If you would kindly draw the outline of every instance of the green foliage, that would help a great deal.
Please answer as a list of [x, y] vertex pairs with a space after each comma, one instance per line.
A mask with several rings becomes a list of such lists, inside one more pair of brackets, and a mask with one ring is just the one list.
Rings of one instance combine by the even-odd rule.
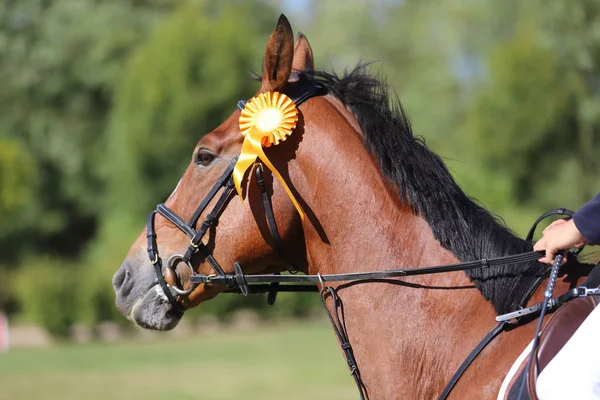
[[[104, 220], [91, 261], [99, 282], [108, 282], [138, 233], [148, 212], [172, 191], [190, 160], [196, 142], [206, 133], [217, 127], [234, 111], [237, 100], [250, 97], [259, 87], [247, 71], [259, 71], [265, 39], [270, 32], [276, 16], [258, 2], [226, 2], [214, 3], [204, 1], [185, 4], [159, 24], [147, 42], [132, 53], [120, 82], [105, 144], [111, 159], [104, 170], [108, 189], [108, 203], [113, 211]], [[265, 299], [250, 300], [235, 296], [224, 296], [201, 307], [200, 313], [214, 314], [221, 317], [241, 306], [264, 309]], [[98, 286], [88, 302], [97, 301], [93, 314], [98, 314], [106, 302], [114, 303], [114, 294], [111, 288], [105, 292]], [[258, 19], [246, 18], [252, 12]], [[118, 255], [107, 259], [103, 254]]]
[[[552, 161], [563, 158], [559, 155], [572, 139], [563, 133], [568, 127], [568, 118], [572, 95], [568, 83], [563, 81], [561, 72], [552, 53], [540, 46], [535, 37], [536, 32], [526, 28], [512, 40], [495, 49], [491, 54], [488, 62], [489, 80], [478, 89], [466, 121], [465, 137], [470, 153], [479, 158], [478, 163], [488, 170], [488, 174], [497, 173], [510, 177], [511, 184], [506, 193], [523, 203], [531, 198], [536, 187], [533, 183], [544, 175], [554, 175], [550, 168]], [[544, 165], [547, 159], [550, 165]], [[506, 162], [509, 157], [511, 162]]]
[[17, 140], [6, 138], [0, 138], [0, 182], [3, 182], [0, 186], [0, 226], [5, 226], [10, 214], [17, 212], [30, 201], [35, 178], [35, 172], [32, 165], [33, 159], [29, 154], [25, 152], [21, 145]]
[[[522, 6], [514, 32], [505, 40], [492, 47], [486, 57], [487, 76], [484, 83], [477, 88], [465, 124], [465, 136], [468, 152], [476, 156], [475, 162], [485, 170], [489, 188], [496, 184], [496, 177], [507, 177], [510, 182], [507, 192], [498, 202], [513, 202], [515, 207], [529, 207], [539, 212], [562, 203], [575, 209], [598, 192], [600, 181], [592, 172], [600, 169], [600, 163], [596, 156], [600, 150], [600, 128], [597, 110], [599, 106], [596, 94], [590, 92], [589, 75], [581, 66], [594, 49], [565, 47], [574, 34], [559, 36], [555, 24], [557, 4], [548, 13], [540, 12], [543, 7], [536, 7], [535, 12], [527, 5]], [[563, 9], [565, 24], [570, 25], [572, 12]], [[595, 42], [598, 47], [600, 38], [591, 36], [585, 43]], [[597, 12], [588, 15], [593, 19], [598, 18]]]
[[[279, 12], [262, 1], [156, 0], [63, 0], [43, 3], [38, 0], [10, 0], [0, 3], [0, 247], [2, 251], [1, 272], [14, 278], [0, 280], [0, 308], [18, 310], [62, 335], [74, 320], [90, 324], [107, 319], [125, 322], [116, 309], [110, 279], [143, 226], [145, 215], [172, 190], [188, 162], [196, 142], [232, 114], [237, 100], [250, 97], [258, 87], [247, 71], [260, 71], [264, 45]], [[380, 60], [371, 71], [382, 71], [400, 96], [417, 134], [425, 137], [430, 147], [445, 159], [461, 186], [523, 235], [531, 221], [543, 210], [561, 205], [577, 208], [600, 189], [600, 107], [597, 76], [600, 57], [600, 0], [506, 0], [500, 8], [495, 1], [409, 0], [405, 1], [358, 2], [308, 1], [304, 9], [291, 2], [282, 2], [295, 29], [306, 33], [313, 46], [317, 68], [342, 70], [361, 60]], [[267, 307], [264, 297], [218, 296], [191, 316], [209, 313], [224, 317], [238, 307], [252, 307], [267, 315], [306, 315], [319, 301], [312, 295], [281, 295], [275, 307]]]
[[[142, 218], [153, 206], [172, 191], [190, 160], [195, 143], [206, 133], [217, 127], [235, 110], [236, 99], [251, 97], [259, 87], [246, 71], [260, 69], [263, 41], [273, 23], [258, 23], [269, 14], [256, 2], [241, 2], [232, 7], [230, 2], [215, 3], [204, 1], [183, 6], [162, 22], [153, 33], [149, 40], [132, 54], [116, 95], [116, 102], [111, 118], [107, 141], [111, 160], [107, 174], [112, 206], [123, 212]], [[247, 18], [250, 13], [263, 16], [259, 21]]]
[[79, 321], [91, 325], [102, 321], [111, 320], [130, 326], [130, 322], [120, 314], [115, 305], [115, 294], [112, 284], [112, 278], [117, 269], [124, 259], [131, 244], [139, 233], [136, 221], [126, 218], [111, 218], [106, 220], [103, 227], [99, 232], [94, 242], [96, 246], [90, 246], [79, 268], [81, 280], [80, 282], [81, 288], [77, 302], [79, 310]]
[[[112, 1], [98, 2], [94, 0], [43, 2], [35, 0], [2, 1], [0, 12], [0, 139], [19, 138], [23, 154], [36, 162], [38, 180], [26, 194], [7, 185], [3, 191], [11, 192], [30, 206], [16, 210], [12, 221], [16, 226], [10, 233], [0, 236], [0, 244], [7, 259], [15, 260], [33, 248], [60, 255], [77, 255], [85, 243], [94, 233], [103, 191], [97, 166], [104, 155], [100, 147], [107, 116], [112, 104], [112, 94], [125, 60], [131, 50], [141, 41], [160, 13], [165, 11], [169, 1]], [[24, 172], [32, 164], [21, 159]]]
[[316, 293], [303, 293], [299, 294], [295, 293], [279, 293], [276, 302], [274, 306], [268, 308], [265, 311], [267, 315], [272, 317], [283, 316], [304, 317], [309, 315], [314, 310], [321, 312], [322, 310], [322, 306], [319, 295]]
[[30, 320], [43, 326], [51, 333], [59, 335], [65, 335], [72, 323], [79, 318], [79, 309], [77, 301], [80, 278], [77, 268], [55, 259], [40, 259], [38, 260], [28, 260], [15, 276], [14, 281], [16, 295], [23, 312]]

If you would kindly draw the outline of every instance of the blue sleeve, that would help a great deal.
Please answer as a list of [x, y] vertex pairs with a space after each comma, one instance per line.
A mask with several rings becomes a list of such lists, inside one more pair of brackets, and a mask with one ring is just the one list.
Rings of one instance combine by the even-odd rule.
[[576, 212], [573, 218], [576, 226], [584, 237], [592, 244], [600, 244], [600, 192], [589, 202]]

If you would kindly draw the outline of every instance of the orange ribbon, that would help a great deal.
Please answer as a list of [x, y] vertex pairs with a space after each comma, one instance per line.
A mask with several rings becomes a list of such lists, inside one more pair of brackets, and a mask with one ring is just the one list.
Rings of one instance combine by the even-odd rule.
[[243, 142], [240, 155], [233, 172], [233, 180], [238, 194], [243, 202], [243, 196], [241, 186], [247, 171], [255, 162], [258, 157], [272, 172], [282, 185], [302, 218], [304, 218], [304, 212], [285, 181], [264, 153], [263, 148], [278, 144], [286, 140], [295, 128], [298, 118], [298, 111], [294, 102], [284, 94], [276, 92], [265, 92], [256, 96], [249, 101], [241, 113], [239, 121], [241, 133], [245, 138]]

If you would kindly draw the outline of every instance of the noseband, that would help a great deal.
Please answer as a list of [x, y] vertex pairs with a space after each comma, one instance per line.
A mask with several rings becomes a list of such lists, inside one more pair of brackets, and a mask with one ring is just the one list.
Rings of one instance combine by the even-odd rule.
[[[232, 173], [239, 157], [235, 157], [228, 166], [195, 211], [188, 222], [164, 204], [159, 204], [156, 209], [149, 214], [147, 221], [147, 249], [149, 258], [154, 268], [158, 284], [174, 309], [182, 312], [186, 309], [177, 301], [176, 297], [189, 295], [199, 284], [194, 283], [186, 290], [167, 284], [164, 278], [163, 265], [165, 270], [170, 269], [176, 277], [175, 268], [179, 262], [185, 263], [190, 270], [191, 275], [195, 272], [190, 260], [196, 253], [209, 263], [214, 272], [211, 276], [218, 277], [229, 288], [240, 288], [242, 282], [236, 282], [236, 277], [244, 276], [239, 262], [234, 264], [235, 275], [226, 274], [211, 252], [202, 241], [207, 231], [217, 223], [221, 215], [227, 206], [234, 192], [234, 185]], [[174, 254], [169, 257], [164, 265], [158, 251], [154, 223], [156, 212], [173, 224], [190, 238], [190, 242], [184, 254]], [[255, 170], [257, 183], [261, 191], [269, 228], [273, 237], [276, 251], [285, 259], [281, 238], [275, 222], [270, 197], [267, 192], [264, 182], [262, 164], [257, 163]], [[324, 90], [320, 85], [302, 79], [296, 83], [290, 83], [286, 89], [286, 93], [294, 102], [298, 106], [312, 97], [323, 94]], [[195, 227], [200, 217], [210, 203], [220, 191], [221, 193], [216, 203], [196, 231]], [[269, 303], [273, 302], [277, 284], [272, 284], [273, 290], [270, 294]], [[238, 109], [243, 110], [246, 104], [246, 100], [240, 100], [237, 105]], [[289, 270], [295, 270], [292, 262]]]

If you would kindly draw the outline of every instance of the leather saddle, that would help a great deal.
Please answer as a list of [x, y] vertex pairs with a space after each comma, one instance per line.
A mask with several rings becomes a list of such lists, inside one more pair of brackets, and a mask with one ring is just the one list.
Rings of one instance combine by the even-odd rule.
[[[588, 296], [575, 299], [560, 307], [552, 316], [546, 327], [542, 331], [539, 345], [536, 351], [538, 362], [536, 366], [534, 362], [527, 377], [525, 375], [525, 369], [530, 355], [528, 355], [524, 360], [510, 382], [504, 398], [506, 400], [538, 400], [535, 389], [537, 378], [542, 371], [572, 336], [581, 324], [593, 310], [598, 303], [598, 299], [593, 296]], [[519, 392], [523, 379], [526, 379], [527, 392], [524, 391], [521, 398], [518, 398]]]

